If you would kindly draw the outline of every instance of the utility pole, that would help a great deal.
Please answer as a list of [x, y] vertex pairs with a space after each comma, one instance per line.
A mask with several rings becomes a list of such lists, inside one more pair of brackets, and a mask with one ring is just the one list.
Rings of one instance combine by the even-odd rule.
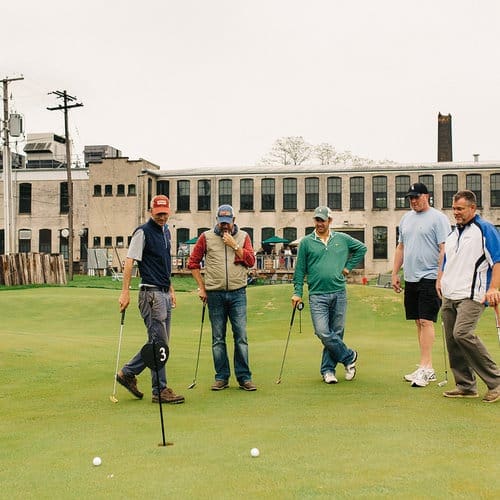
[[[68, 196], [68, 229], [69, 233], [68, 238], [68, 277], [69, 281], [73, 281], [73, 249], [74, 235], [73, 212], [74, 203], [73, 198], [73, 189], [71, 169], [71, 154], [69, 137], [68, 118], [68, 109], [83, 106], [81, 103], [76, 103], [76, 97], [67, 94], [66, 90], [62, 91], [54, 91], [50, 93], [55, 95], [59, 98], [63, 98], [63, 105], [55, 107], [48, 107], [47, 110], [64, 110], [64, 116], [65, 137], [66, 153], [67, 180]], [[74, 102], [73, 104], [69, 104], [70, 102]]]
[[4, 232], [5, 254], [14, 253], [15, 246], [14, 215], [12, 186], [11, 161], [11, 154], [9, 140], [9, 118], [8, 95], [8, 82], [22, 80], [25, 78], [21, 76], [16, 78], [6, 78], [2, 79], [3, 89], [3, 142], [3, 172], [4, 206]]

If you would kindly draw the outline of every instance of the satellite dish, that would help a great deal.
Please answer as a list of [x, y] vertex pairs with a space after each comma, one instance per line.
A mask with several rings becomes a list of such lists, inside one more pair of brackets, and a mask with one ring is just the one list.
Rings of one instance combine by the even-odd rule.
[[69, 230], [66, 228], [65, 228], [61, 230], [61, 235], [62, 237], [67, 238], [69, 235]]

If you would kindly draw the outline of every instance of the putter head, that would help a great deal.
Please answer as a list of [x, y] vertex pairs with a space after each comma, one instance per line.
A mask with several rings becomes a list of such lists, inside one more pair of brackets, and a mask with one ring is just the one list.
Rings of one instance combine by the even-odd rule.
[[440, 387], [446, 386], [445, 385], [449, 382], [446, 380], [444, 380], [438, 383], [439, 388]]
[[109, 398], [111, 402], [116, 403], [118, 403], [118, 400], [115, 395], [111, 395]]
[[281, 382], [281, 378], [278, 378], [275, 383], [278, 384], [282, 383]]
[[193, 383], [191, 383], [188, 387], [188, 389], [191, 389], [195, 387], [196, 383], [194, 380]]

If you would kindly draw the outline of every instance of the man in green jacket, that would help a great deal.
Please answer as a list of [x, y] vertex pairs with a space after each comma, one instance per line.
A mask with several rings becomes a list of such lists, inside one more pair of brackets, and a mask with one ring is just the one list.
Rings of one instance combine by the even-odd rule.
[[338, 382], [335, 373], [337, 363], [342, 363], [345, 367], [345, 379], [349, 381], [355, 378], [358, 353], [343, 342], [347, 304], [346, 285], [346, 277], [350, 272], [363, 258], [367, 249], [363, 243], [344, 233], [330, 231], [331, 218], [328, 207], [319, 206], [314, 213], [315, 231], [302, 239], [299, 247], [294, 274], [294, 293], [291, 306], [296, 307], [302, 301], [304, 281], [307, 275], [310, 310], [315, 333], [324, 346], [323, 351], [320, 372], [325, 382], [331, 384]]

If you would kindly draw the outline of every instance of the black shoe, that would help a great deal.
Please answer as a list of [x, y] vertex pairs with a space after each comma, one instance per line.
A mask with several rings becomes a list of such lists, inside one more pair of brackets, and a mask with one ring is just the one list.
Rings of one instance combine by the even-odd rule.
[[130, 392], [139, 399], [143, 399], [143, 393], [138, 390], [137, 385], [137, 378], [133, 375], [126, 375], [120, 370], [116, 376], [116, 380]]

